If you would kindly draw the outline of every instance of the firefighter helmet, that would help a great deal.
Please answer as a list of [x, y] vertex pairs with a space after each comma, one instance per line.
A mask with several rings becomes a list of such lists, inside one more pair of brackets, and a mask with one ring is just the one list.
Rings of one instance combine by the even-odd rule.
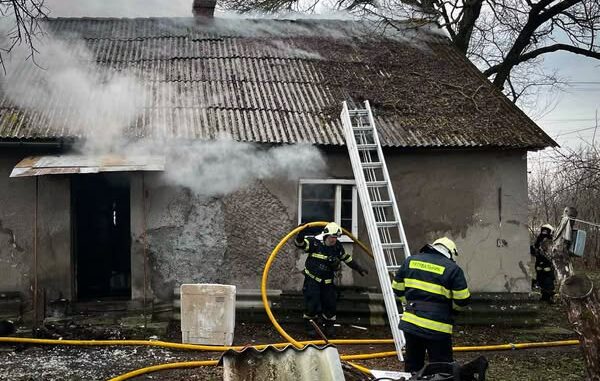
[[540, 227], [540, 230], [545, 229], [550, 230], [548, 231], [552, 234], [554, 230], [554, 227], [552, 225], [548, 224], [545, 224]]
[[336, 223], [334, 222], [329, 222], [324, 228], [322, 233], [324, 237], [331, 235], [333, 236], [340, 237], [342, 234], [342, 230], [340, 226]]
[[436, 245], [440, 245], [447, 249], [449, 254], [450, 254], [450, 260], [454, 255], [458, 255], [457, 247], [455, 243], [453, 241], [446, 237], [442, 237], [433, 242], [432, 245], [435, 248]]

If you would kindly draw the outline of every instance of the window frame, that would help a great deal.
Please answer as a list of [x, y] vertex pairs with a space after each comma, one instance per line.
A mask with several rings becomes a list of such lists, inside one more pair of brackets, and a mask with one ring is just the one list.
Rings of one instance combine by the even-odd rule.
[[[302, 218], [302, 189], [303, 185], [317, 184], [334, 185], [335, 187], [334, 212], [334, 222], [341, 226], [341, 222], [342, 186], [348, 185], [352, 185], [352, 223], [350, 232], [356, 237], [358, 233], [358, 194], [355, 180], [345, 179], [300, 179], [298, 187], [298, 209], [297, 220], [300, 225]], [[339, 238], [339, 242], [348, 243], [354, 242], [351, 238], [344, 234]]]

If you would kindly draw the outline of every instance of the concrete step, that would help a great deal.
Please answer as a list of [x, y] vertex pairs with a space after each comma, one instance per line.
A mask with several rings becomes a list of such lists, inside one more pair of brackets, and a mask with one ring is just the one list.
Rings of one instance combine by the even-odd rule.
[[22, 301], [21, 296], [19, 292], [0, 292], [0, 320], [9, 320], [16, 321], [21, 319], [22, 313]]
[[[506, 294], [496, 295], [488, 293], [484, 294], [474, 294], [472, 298], [472, 304], [454, 318], [458, 324], [513, 327], [533, 327], [541, 325], [539, 314], [541, 306], [533, 301], [535, 296], [524, 294]], [[337, 307], [337, 319], [341, 323], [364, 325], [387, 325], [387, 319], [382, 294], [371, 292], [359, 292], [355, 289], [341, 287]], [[270, 290], [268, 299], [273, 313], [280, 322], [301, 322], [304, 307], [303, 302], [303, 296], [300, 291], [292, 291]], [[262, 304], [260, 290], [238, 290], [236, 297], [236, 321], [241, 322], [267, 322], [268, 318]], [[180, 301], [176, 298], [174, 302], [173, 319], [179, 320]]]

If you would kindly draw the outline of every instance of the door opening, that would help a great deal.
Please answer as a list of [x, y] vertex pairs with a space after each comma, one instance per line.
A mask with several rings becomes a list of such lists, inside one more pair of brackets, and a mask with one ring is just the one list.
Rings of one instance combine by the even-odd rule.
[[131, 298], [130, 216], [130, 184], [128, 175], [124, 173], [102, 173], [98, 174], [77, 175], [72, 177], [74, 255], [76, 287], [77, 300], [96, 298]]

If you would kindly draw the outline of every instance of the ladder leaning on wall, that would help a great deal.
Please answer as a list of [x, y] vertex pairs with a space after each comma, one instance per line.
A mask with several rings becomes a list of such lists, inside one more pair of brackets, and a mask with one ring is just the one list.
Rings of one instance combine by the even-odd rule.
[[394, 293], [391, 285], [393, 276], [404, 260], [410, 253], [408, 245], [378, 136], [369, 103], [365, 101], [363, 109], [350, 109], [344, 101], [341, 116], [347, 148], [350, 156], [354, 175], [369, 236], [376, 267], [390, 326], [399, 360], [403, 361], [402, 349], [405, 343], [404, 335], [398, 327], [400, 318]]

